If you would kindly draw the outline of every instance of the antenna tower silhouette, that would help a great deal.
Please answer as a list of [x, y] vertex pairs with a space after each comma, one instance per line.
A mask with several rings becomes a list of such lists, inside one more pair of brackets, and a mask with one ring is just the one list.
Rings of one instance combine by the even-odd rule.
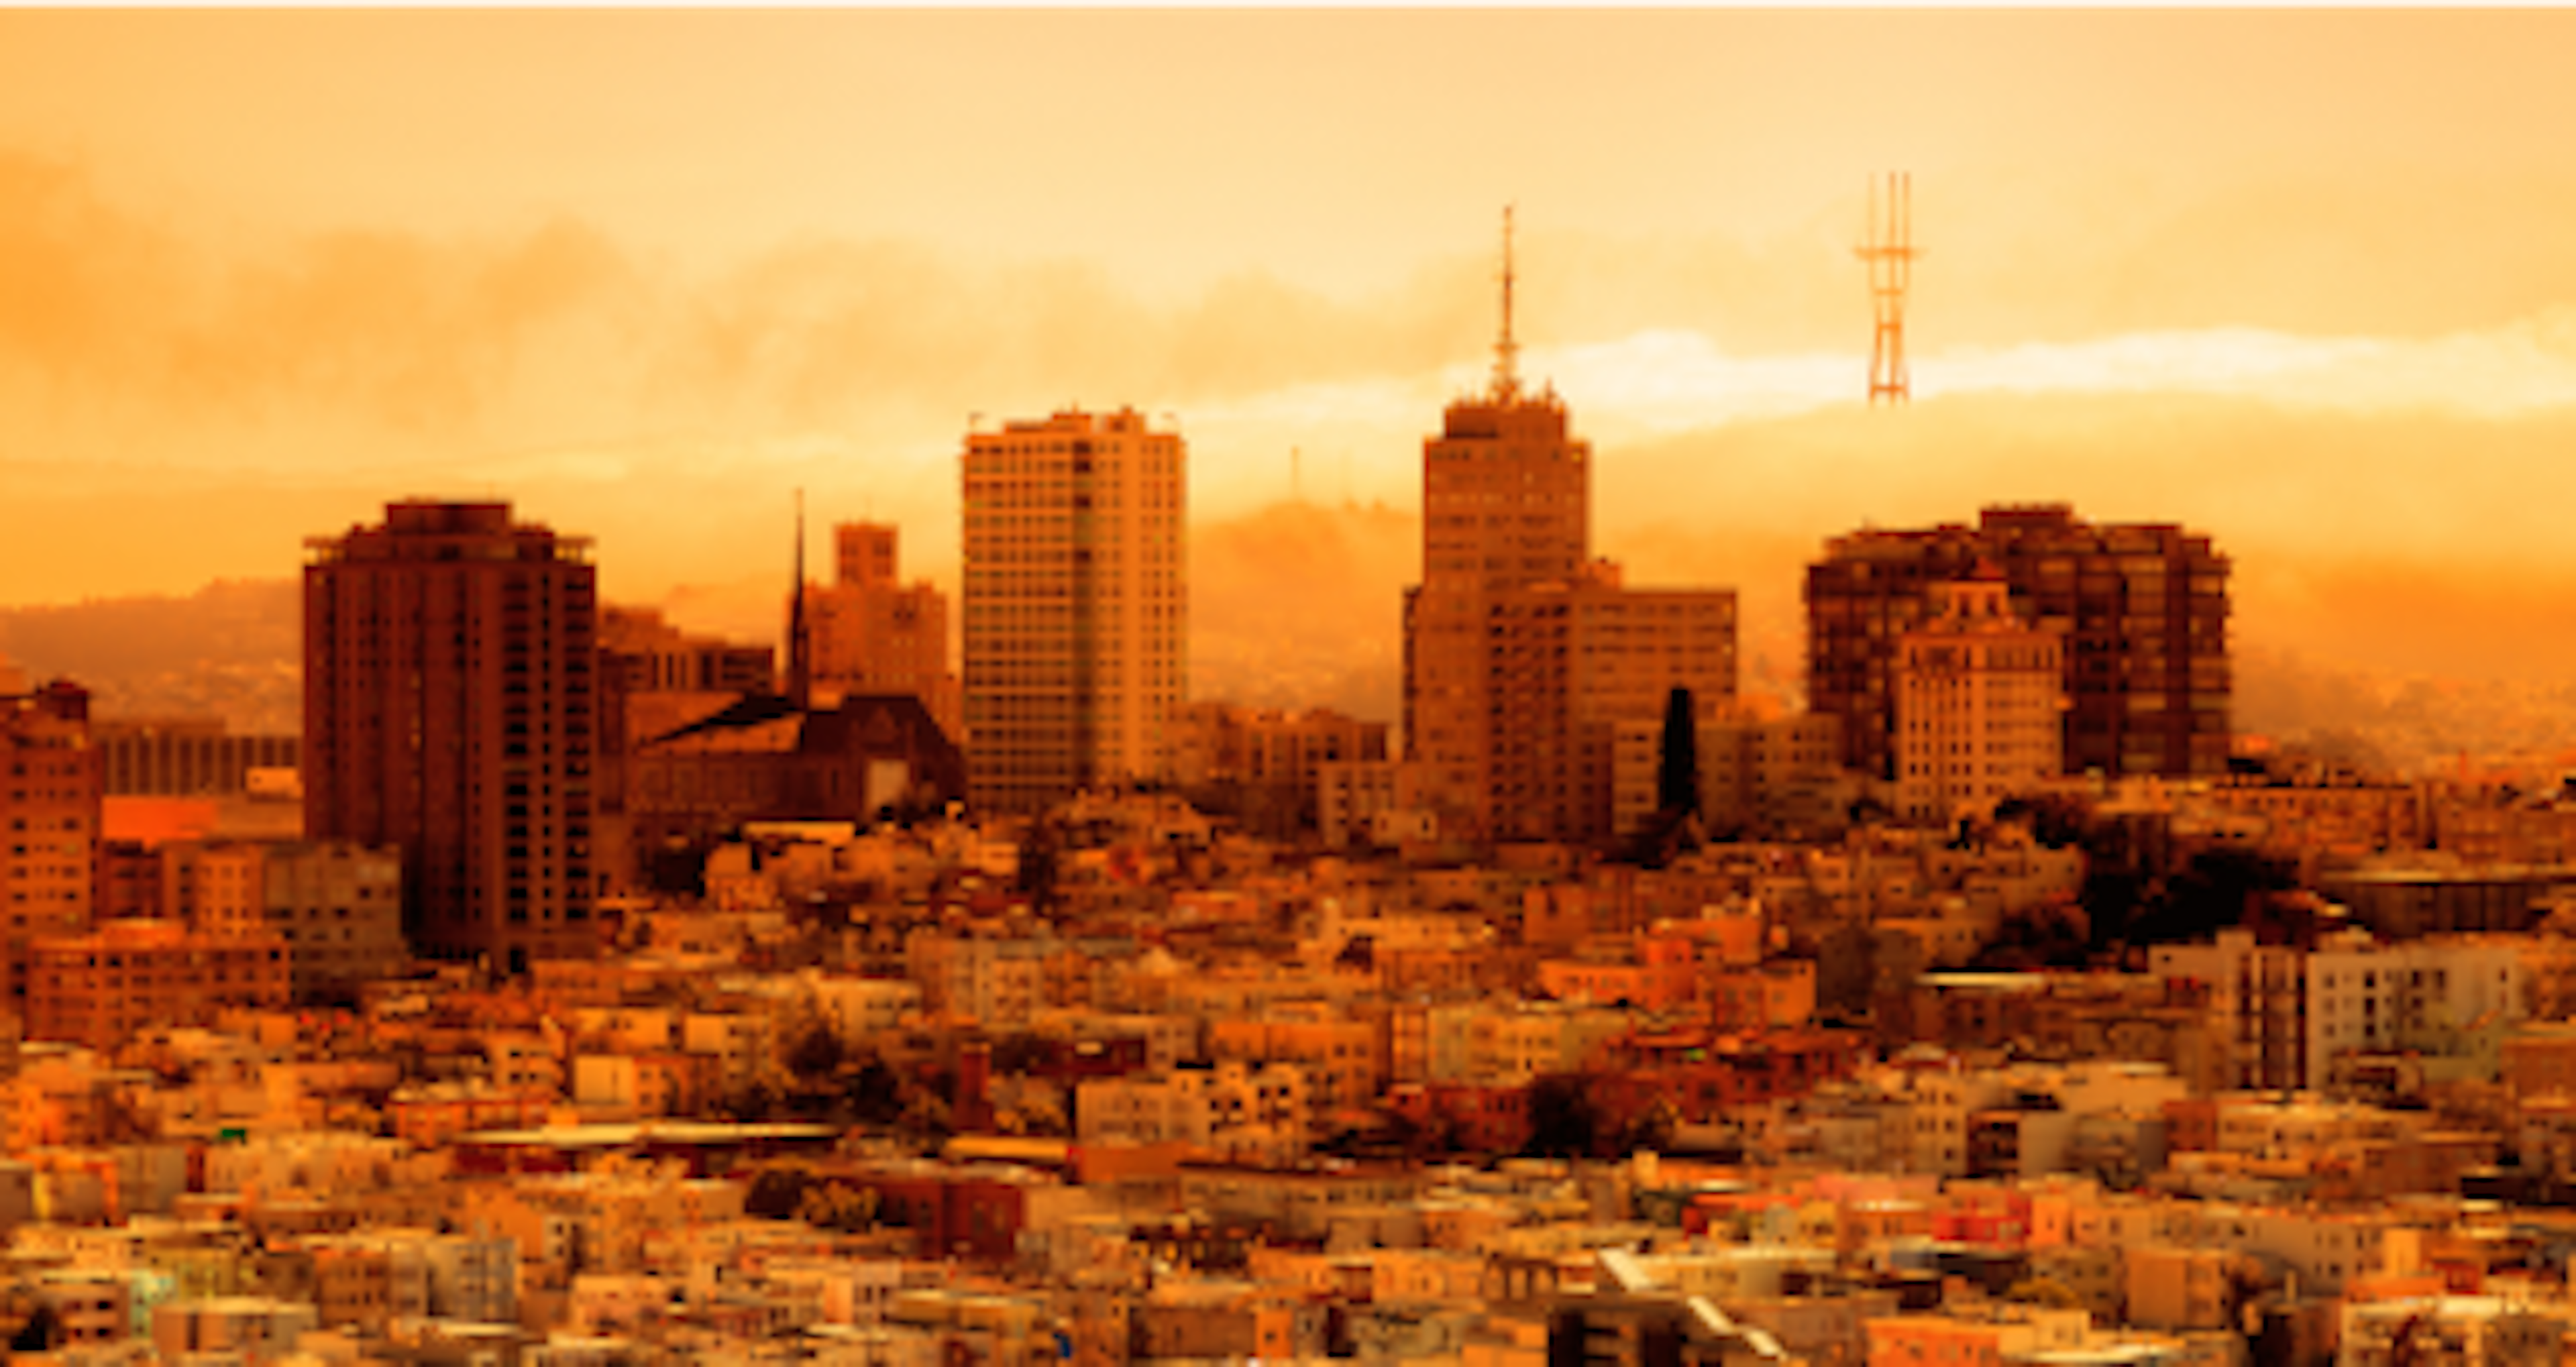
[[805, 535], [804, 490], [796, 490], [795, 503], [794, 568], [790, 609], [787, 696], [791, 704], [799, 710], [811, 708], [811, 662], [809, 652], [809, 630], [805, 611], [806, 589], [804, 544]]
[[1518, 397], [1520, 387], [1516, 367], [1516, 359], [1519, 347], [1513, 336], [1513, 293], [1514, 277], [1512, 256], [1513, 206], [1506, 205], [1503, 215], [1503, 252], [1500, 278], [1501, 294], [1501, 328], [1496, 347], [1496, 359], [1492, 391], [1497, 399], [1507, 402]]
[[1877, 181], [1871, 181], [1867, 222], [1868, 242], [1854, 251], [1868, 265], [1875, 323], [1869, 395], [1872, 406], [1883, 400], [1899, 404], [1910, 400], [1910, 382], [1904, 347], [1904, 315], [1913, 259], [1920, 254], [1910, 243], [1910, 173], [1897, 172], [1887, 175], [1887, 203], [1882, 220]]

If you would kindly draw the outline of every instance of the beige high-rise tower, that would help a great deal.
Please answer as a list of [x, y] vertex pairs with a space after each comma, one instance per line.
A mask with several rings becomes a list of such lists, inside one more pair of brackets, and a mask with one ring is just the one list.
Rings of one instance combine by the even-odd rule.
[[985, 812], [1032, 812], [1081, 790], [1164, 777], [1171, 763], [1171, 721], [1186, 696], [1186, 449], [1179, 434], [1155, 431], [1132, 409], [1096, 414], [1076, 409], [969, 435], [962, 459], [964, 701], [970, 801]]

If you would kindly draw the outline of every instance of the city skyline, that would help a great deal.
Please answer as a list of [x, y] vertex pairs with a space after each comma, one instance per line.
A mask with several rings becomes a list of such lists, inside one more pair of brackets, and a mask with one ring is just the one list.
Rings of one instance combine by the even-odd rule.
[[[2552, 14], [1711, 14], [6, 15], [13, 74], [0, 97], [0, 237], [11, 310], [0, 336], [0, 605], [191, 589], [212, 578], [291, 576], [299, 539], [405, 497], [507, 497], [531, 516], [599, 539], [604, 596], [623, 603], [752, 584], [774, 633], [774, 570], [791, 490], [810, 488], [818, 526], [858, 518], [903, 526], [923, 575], [956, 592], [955, 460], [969, 418], [1132, 404], [1190, 441], [1202, 557], [1288, 499], [1418, 513], [1414, 462], [1433, 413], [1481, 378], [1491, 331], [1492, 215], [1520, 205], [1524, 372], [1555, 385], [1600, 453], [1594, 534], [1645, 580], [1738, 586], [1749, 624], [1793, 619], [1798, 566], [1847, 529], [1967, 519], [1986, 503], [2064, 500], [2101, 519], [2169, 518], [2209, 530], [2237, 559], [2240, 639], [2386, 665], [2537, 675], [2576, 661], [2551, 517], [2576, 391], [2576, 257], [2556, 244], [2576, 180], [2550, 160], [2570, 102], [2546, 61], [2571, 21]], [[1910, 172], [1919, 247], [1908, 411], [1865, 411], [1870, 311], [1856, 245], [1870, 176]], [[1394, 638], [1400, 569], [1352, 596], [1365, 630]]]

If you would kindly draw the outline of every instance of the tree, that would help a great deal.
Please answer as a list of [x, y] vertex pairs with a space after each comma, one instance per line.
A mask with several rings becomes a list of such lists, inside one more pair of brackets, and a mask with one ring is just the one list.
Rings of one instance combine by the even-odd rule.
[[846, 1051], [837, 1033], [826, 1020], [816, 1018], [808, 1021], [789, 1045], [784, 1060], [790, 1072], [800, 1081], [810, 1083], [829, 1077], [839, 1070], [846, 1058]]
[[1658, 1096], [1622, 1127], [1618, 1137], [1617, 1150], [1625, 1154], [1643, 1151], [1662, 1153], [1670, 1148], [1680, 1120], [1678, 1110], [1669, 1097]]
[[1529, 1102], [1531, 1132], [1525, 1148], [1530, 1155], [1545, 1157], [1577, 1157], [1590, 1155], [1600, 1126], [1600, 1116], [1584, 1079], [1573, 1075], [1548, 1075], [1531, 1083]]
[[2060, 1280], [2044, 1276], [2035, 1276], [2013, 1284], [2004, 1294], [2005, 1300], [2060, 1309], [2082, 1309], [2085, 1305], [2080, 1295]]
[[847, 1233], [862, 1232], [874, 1226], [879, 1208], [879, 1195], [874, 1189], [832, 1181], [806, 1187], [797, 1210], [797, 1218], [818, 1228]]
[[1687, 687], [1673, 687], [1669, 692], [1660, 743], [1658, 777], [1658, 809], [1668, 814], [1695, 813], [1700, 809], [1700, 781], [1693, 694]]

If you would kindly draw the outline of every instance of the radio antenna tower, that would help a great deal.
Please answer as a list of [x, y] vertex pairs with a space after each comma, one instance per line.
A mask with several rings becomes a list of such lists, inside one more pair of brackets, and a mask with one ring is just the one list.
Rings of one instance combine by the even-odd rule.
[[1503, 250], [1500, 276], [1501, 298], [1501, 329], [1497, 344], [1492, 393], [1499, 401], [1510, 402], [1519, 396], [1519, 383], [1516, 362], [1519, 346], [1513, 336], [1513, 206], [1506, 205], [1503, 212]]
[[1505, 202], [1502, 208], [1502, 336], [1494, 340], [1494, 398], [1507, 404], [1520, 397], [1520, 343], [1512, 339], [1512, 206]]
[[1896, 404], [1910, 400], [1910, 382], [1904, 347], [1904, 315], [1912, 262], [1919, 253], [1910, 243], [1910, 173], [1897, 172], [1887, 175], [1887, 203], [1882, 220], [1877, 181], [1870, 182], [1866, 245], [1854, 249], [1869, 268], [1875, 323], [1869, 395], [1873, 407], [1883, 399]]

